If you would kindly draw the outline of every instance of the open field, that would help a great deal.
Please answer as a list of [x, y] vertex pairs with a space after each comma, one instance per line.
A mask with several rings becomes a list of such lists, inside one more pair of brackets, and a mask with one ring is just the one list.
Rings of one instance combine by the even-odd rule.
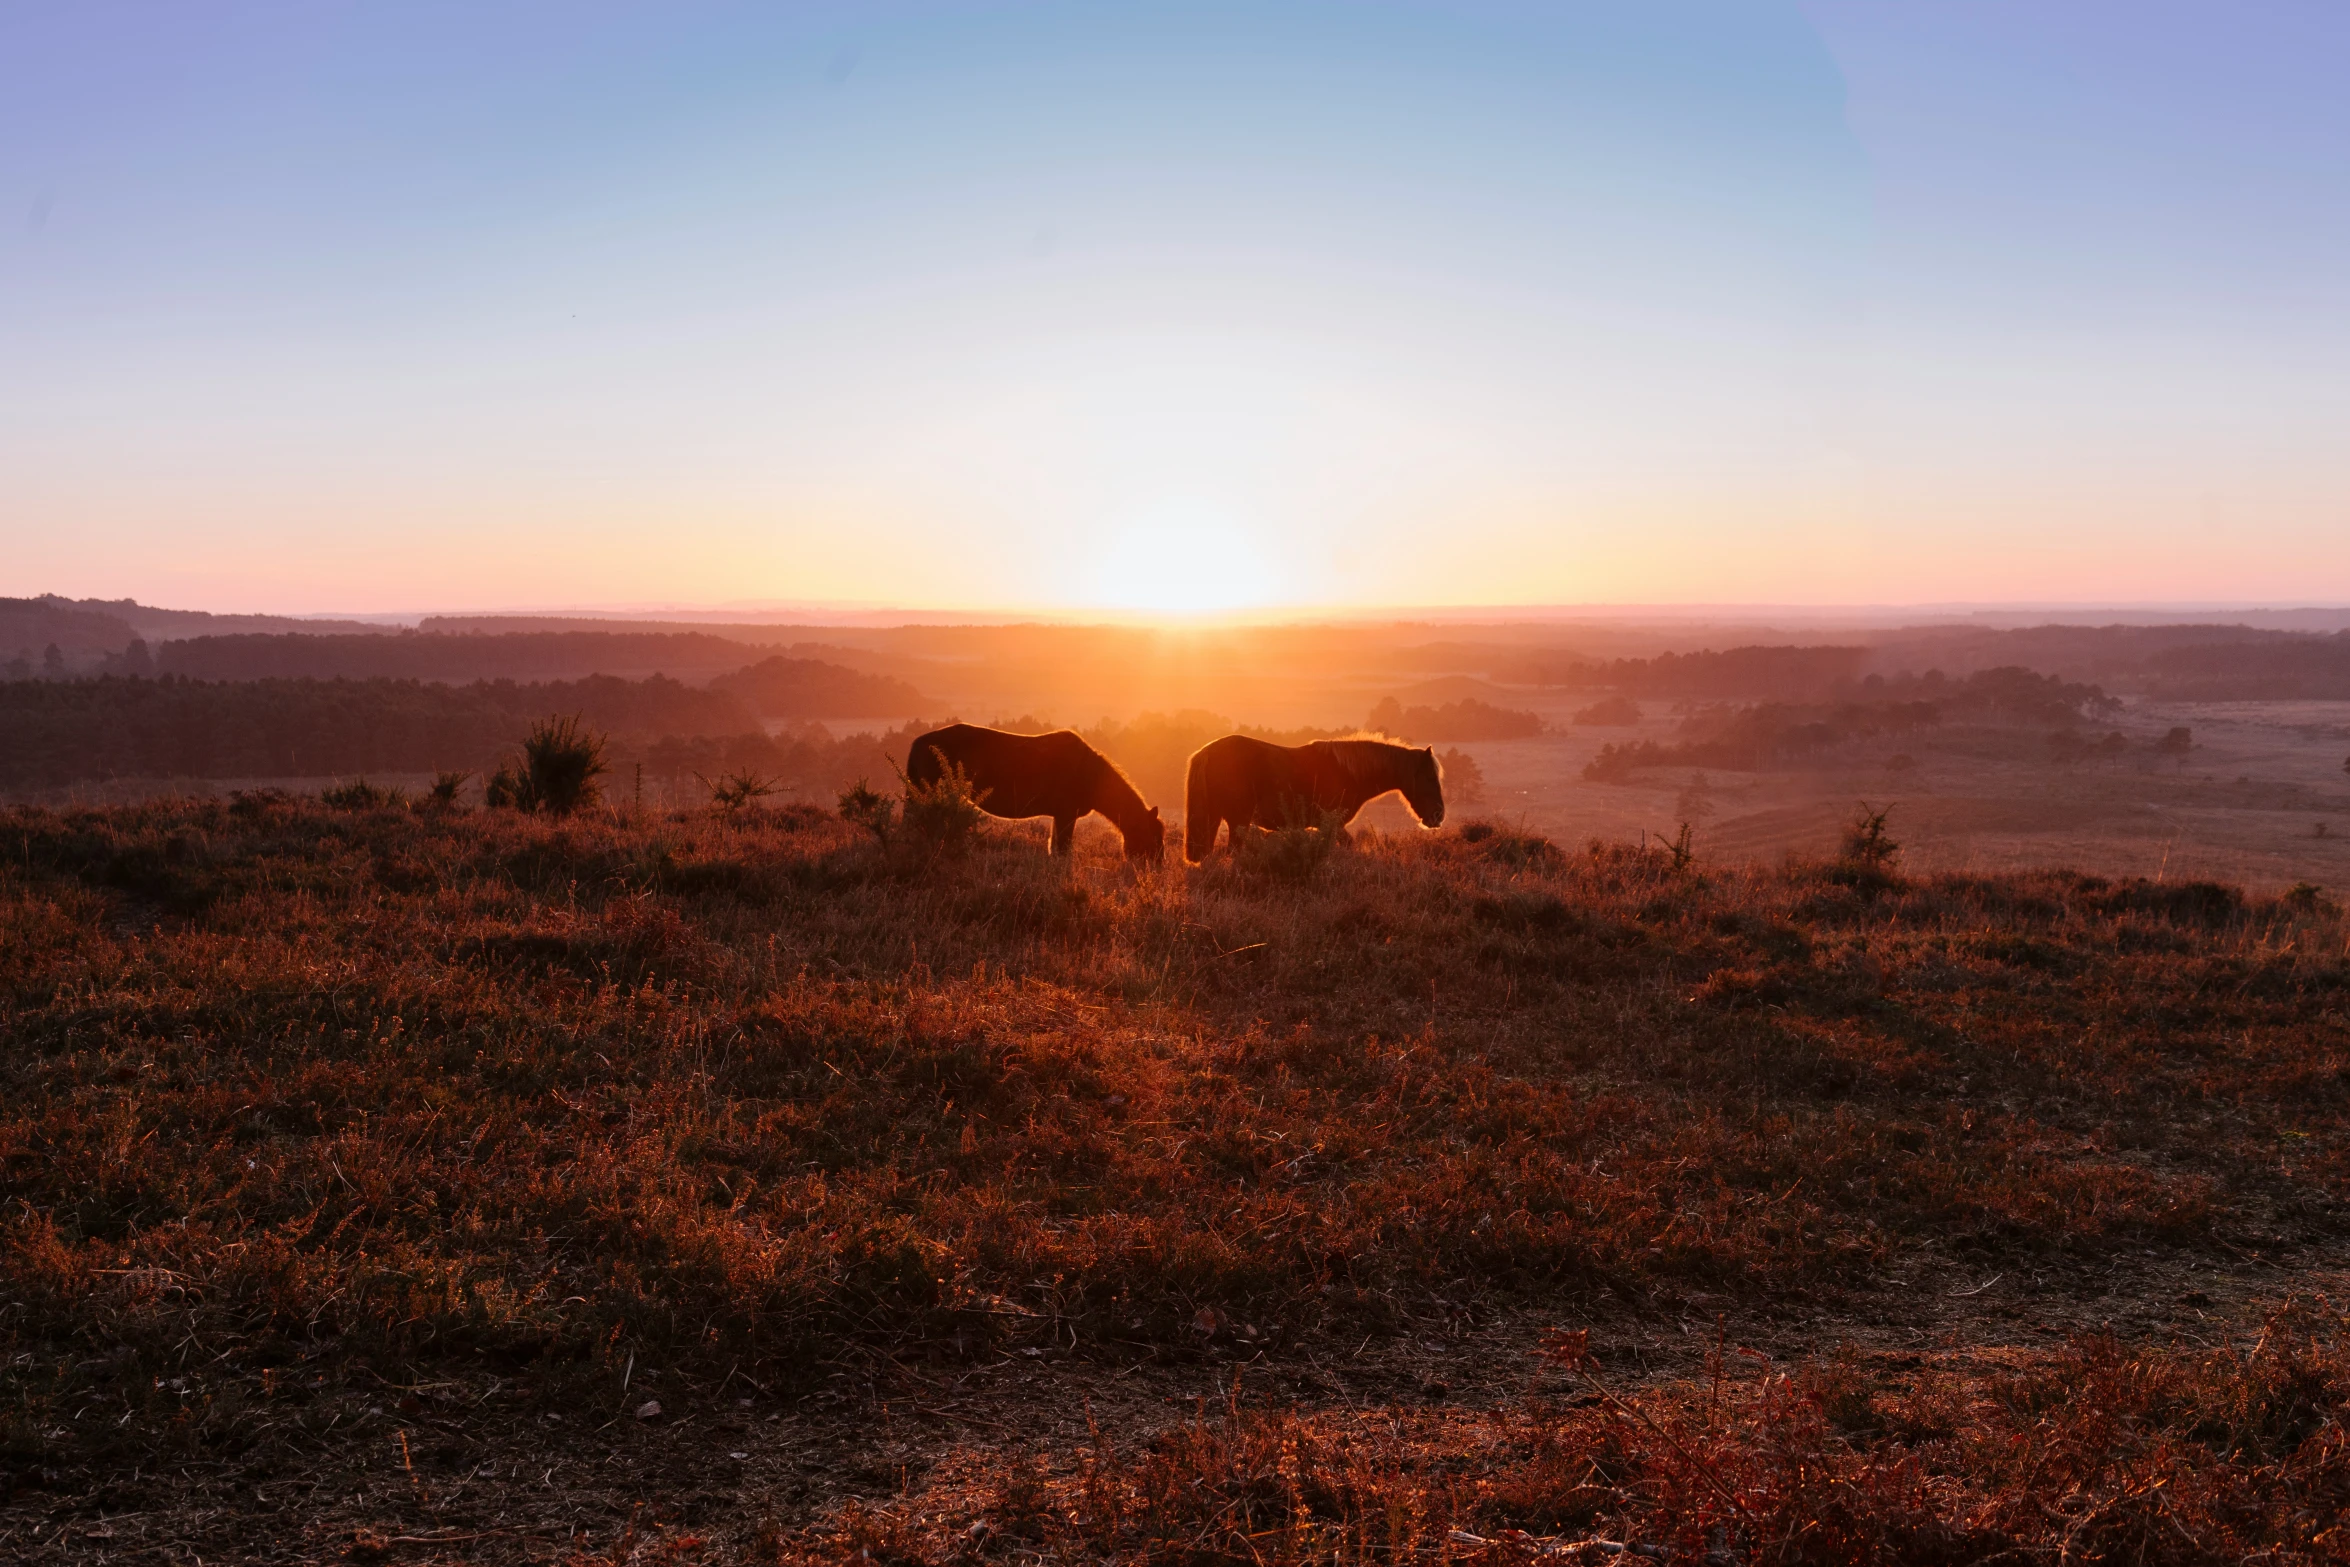
[[[1913, 870], [1979, 871], [2060, 867], [2103, 875], [2229, 880], [2271, 893], [2303, 881], [2350, 890], [2350, 702], [2133, 703], [2118, 716], [2085, 728], [2124, 735], [2132, 748], [2120, 757], [2052, 761], [2043, 729], [1952, 729], [1853, 743], [1814, 760], [1758, 771], [1681, 767], [1645, 769], [1627, 783], [1594, 783], [1582, 771], [1602, 745], [1643, 738], [1670, 744], [1681, 722], [1666, 703], [1648, 704], [1642, 723], [1620, 728], [1576, 727], [1571, 718], [1589, 694], [1501, 690], [1496, 699], [1542, 716], [1551, 728], [1535, 739], [1459, 742], [1485, 772], [1485, 795], [1474, 809], [1566, 842], [1602, 837], [1635, 843], [1692, 819], [1701, 853], [1711, 864], [1768, 863], [1827, 844], [1858, 799], [1891, 806]], [[313, 794], [347, 775], [193, 779], [113, 778], [12, 791], [16, 802], [76, 807], [270, 788]], [[1093, 732], [1175, 820], [1181, 816], [1180, 760], [1135, 755], [1108, 723]], [[708, 794], [693, 772], [657, 762], [642, 777], [643, 802], [650, 807], [694, 807]], [[2197, 747], [2180, 763], [2153, 755], [2154, 740], [2177, 725], [2191, 728]], [[422, 794], [433, 775], [387, 769], [367, 775], [378, 784]], [[1412, 827], [1399, 799], [1373, 805], [1366, 820], [1393, 832]], [[830, 721], [824, 728], [841, 737], [884, 731], [886, 720]], [[1362, 714], [1333, 707], [1312, 717], [1332, 729], [1353, 725]], [[888, 759], [876, 751], [857, 768], [886, 779]], [[828, 789], [811, 784], [785, 794], [829, 804]], [[1904, 754], [1917, 765], [1896, 773], [1884, 763]], [[625, 762], [616, 793], [633, 789]]]
[[1494, 1561], [1580, 1559], [1541, 1542], [1600, 1537], [1737, 1560], [2333, 1559], [2350, 1490], [2350, 1342], [2339, 1306], [2350, 1246], [2350, 965], [2343, 917], [2324, 899], [2050, 874], [1900, 876], [1858, 861], [1674, 872], [1664, 854], [1479, 828], [1373, 839], [1297, 877], [1228, 865], [1132, 873], [1097, 836], [1064, 872], [1022, 830], [993, 829], [968, 860], [939, 862], [802, 807], [742, 819], [358, 811], [253, 799], [7, 815], [0, 826], [0, 1152], [7, 1476], [0, 1554], [86, 1560], [830, 1560]]
[[[1559, 728], [1535, 740], [1467, 743], [1486, 774], [1485, 810], [1567, 840], [1674, 832], [1693, 813], [1700, 850], [1714, 862], [1774, 862], [1786, 853], [1816, 851], [1860, 799], [1891, 806], [1913, 870], [1985, 871], [2064, 867], [2101, 875], [2222, 879], [2276, 892], [2301, 881], [2350, 889], [2350, 702], [2138, 703], [2088, 731], [2124, 734], [2133, 749], [2114, 759], [2052, 761], [2042, 731], [1949, 730], [1856, 744], [1816, 762], [1757, 772], [1680, 767], [1645, 770], [1627, 785], [1594, 784], [1581, 773], [1602, 744], [1636, 738], [1671, 739], [1677, 720], [1659, 704], [1640, 726], [1579, 730], [1567, 722], [1566, 703], [1536, 704]], [[2152, 742], [2175, 725], [2191, 728], [2197, 748], [2180, 764], [2153, 756]], [[1883, 764], [1900, 754], [1916, 766], [1896, 773]]]
[[[128, 654], [133, 610], [172, 628], [172, 611], [0, 599], [0, 617], [99, 616], [119, 646], [88, 645], [84, 678], [0, 681], [0, 803], [82, 806], [269, 787], [312, 793], [359, 776], [419, 793], [439, 770], [472, 771], [475, 793], [530, 721], [573, 712], [610, 737], [616, 793], [658, 810], [701, 806], [709, 779], [755, 771], [788, 799], [826, 807], [859, 776], [884, 781], [919, 728], [956, 718], [1026, 729], [1072, 726], [1115, 759], [1171, 820], [1181, 815], [1182, 760], [1192, 748], [1238, 726], [1296, 738], [1371, 728], [1468, 754], [1485, 775], [1481, 811], [1565, 842], [1670, 836], [1687, 820], [1709, 864], [1774, 863], [1789, 852], [1818, 852], [1859, 799], [1892, 806], [1913, 872], [2065, 868], [2106, 876], [2228, 880], [2263, 893], [2350, 884], [2350, 635], [2223, 624], [1782, 628], [1709, 622], [1348, 623], [1166, 628], [1103, 625], [693, 626], [533, 617], [454, 621], [406, 634], [203, 634], [139, 646], [150, 678]], [[1594, 757], [1606, 746], [1651, 748], [1640, 764], [1588, 777]], [[1410, 824], [1392, 800], [1370, 817], [1392, 831]], [[2180, 755], [2157, 749], [2177, 729], [2194, 739]], [[1612, 703], [1618, 722], [1586, 722]]]

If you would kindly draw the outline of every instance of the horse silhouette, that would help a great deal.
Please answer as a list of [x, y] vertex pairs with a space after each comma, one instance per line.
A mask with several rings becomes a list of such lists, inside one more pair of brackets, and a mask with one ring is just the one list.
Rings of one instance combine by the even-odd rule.
[[1237, 850], [1249, 826], [1309, 825], [1325, 813], [1337, 813], [1343, 827], [1371, 800], [1391, 790], [1400, 790], [1422, 825], [1433, 828], [1443, 823], [1444, 807], [1439, 770], [1432, 750], [1367, 740], [1318, 741], [1291, 748], [1238, 734], [1207, 743], [1190, 758], [1187, 774], [1184, 854], [1196, 864], [1214, 848], [1220, 826], [1230, 823], [1232, 847]]
[[912, 744], [905, 774], [912, 785], [934, 785], [951, 765], [962, 769], [982, 810], [1005, 819], [1052, 817], [1051, 853], [1071, 853], [1076, 820], [1097, 810], [1120, 829], [1130, 859], [1157, 861], [1164, 855], [1165, 828], [1157, 808], [1148, 806], [1115, 765], [1076, 734], [1065, 730], [1032, 736], [969, 724], [954, 724], [919, 736]]

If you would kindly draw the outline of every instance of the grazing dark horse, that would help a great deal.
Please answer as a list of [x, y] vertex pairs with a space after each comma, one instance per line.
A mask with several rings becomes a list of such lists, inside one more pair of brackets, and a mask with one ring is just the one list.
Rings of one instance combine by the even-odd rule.
[[1423, 826], [1439, 827], [1445, 814], [1439, 771], [1432, 750], [1367, 740], [1318, 741], [1291, 748], [1240, 735], [1230, 735], [1204, 745], [1188, 762], [1184, 856], [1196, 864], [1214, 848], [1220, 824], [1230, 823], [1232, 847], [1237, 850], [1250, 824], [1268, 827], [1313, 823], [1323, 813], [1337, 813], [1342, 823], [1351, 821], [1367, 802], [1391, 790], [1400, 790]]
[[1059, 856], [1071, 853], [1076, 820], [1097, 809], [1121, 830], [1128, 858], [1156, 862], [1164, 855], [1165, 828], [1157, 808], [1148, 806], [1111, 761], [1069, 730], [1031, 736], [967, 724], [954, 724], [922, 735], [912, 743], [906, 773], [909, 782], [922, 786], [937, 783], [950, 763], [963, 771], [984, 811], [1009, 820], [1049, 815], [1053, 820], [1051, 852]]

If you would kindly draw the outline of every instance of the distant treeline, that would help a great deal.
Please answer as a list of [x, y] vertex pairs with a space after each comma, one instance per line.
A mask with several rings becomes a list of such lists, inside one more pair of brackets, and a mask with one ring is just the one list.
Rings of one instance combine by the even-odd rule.
[[490, 680], [533, 681], [575, 679], [588, 674], [647, 675], [657, 673], [695, 682], [742, 669], [764, 650], [731, 639], [701, 634], [561, 631], [473, 635], [401, 633], [394, 635], [246, 635], [204, 636], [158, 644], [151, 649], [158, 672], [211, 681], [279, 678], [411, 680], [456, 683]]
[[1532, 712], [1503, 708], [1472, 697], [1435, 706], [1404, 706], [1396, 697], [1384, 698], [1368, 715], [1365, 728], [1394, 738], [1419, 743], [1514, 740], [1536, 737], [1544, 730], [1541, 718]]
[[2119, 705], [2096, 687], [2069, 683], [2018, 668], [1998, 668], [1953, 681], [1938, 672], [1888, 681], [1876, 676], [1864, 682], [1874, 699], [1821, 706], [1775, 703], [1746, 706], [1716, 703], [1685, 715], [1673, 743], [1648, 740], [1605, 745], [1583, 771], [1588, 780], [1620, 783], [1645, 766], [1678, 766], [1753, 771], [1803, 763], [1851, 742], [1907, 733], [1952, 721], [2014, 726], [2072, 726], [2084, 718], [2108, 714]]
[[1820, 696], [1859, 682], [1871, 654], [1866, 647], [1840, 646], [1791, 647], [1752, 646], [1593, 662], [1567, 656], [1536, 654], [1495, 666], [1492, 678], [1514, 684], [1613, 690], [1628, 696], [1674, 699], [1800, 699]]
[[124, 647], [137, 633], [116, 617], [49, 599], [0, 599], [0, 664], [21, 660], [25, 668], [11, 673], [22, 679], [41, 668], [45, 651], [54, 646], [62, 656], [74, 659], [77, 667]]
[[2265, 695], [2350, 697], [2350, 633], [2265, 630], [2243, 625], [2174, 624], [2150, 626], [2053, 625], [2007, 630], [1950, 627], [1904, 630], [1870, 638], [1878, 670], [1942, 668], [1957, 674], [2000, 665], [2020, 665], [2070, 681], [2096, 683], [2110, 690], [2185, 698], [2256, 699]]
[[2166, 700], [2350, 700], [2350, 631], [2329, 634], [2265, 631], [2242, 626], [2177, 625], [2150, 627], [2050, 627], [1997, 631], [1952, 628], [1888, 634], [1865, 646], [1756, 646], [1610, 660], [1536, 651], [1494, 661], [1487, 672], [1499, 682], [1613, 692], [1628, 698], [1816, 703], [1875, 699], [1872, 682], [1923, 679], [1916, 671], [1940, 667], [1981, 674], [2000, 667], [2025, 667], [2069, 683], [2091, 683]]
[[[205, 679], [569, 680], [599, 674], [706, 682], [778, 653], [904, 682], [898, 689], [787, 702], [769, 716], [861, 716], [1036, 704], [1067, 713], [1291, 703], [1301, 687], [1480, 674], [1505, 685], [1533, 685], [1649, 703], [1728, 701], [1821, 705], [1875, 700], [1865, 682], [1942, 668], [1956, 678], [2007, 665], [2115, 691], [2179, 700], [2350, 699], [2350, 632], [2268, 629], [2251, 625], [2037, 626], [1935, 625], [1839, 634], [1829, 645], [1704, 647], [1730, 628], [1687, 625], [1678, 651], [1654, 628], [1623, 635], [1586, 625], [1581, 646], [1558, 646], [1555, 627], [1459, 628], [1433, 642], [1412, 626], [1239, 627], [1182, 637], [1178, 658], [1165, 633], [1147, 627], [949, 624], [829, 626], [495, 617], [436, 619], [420, 629], [157, 609], [127, 600], [41, 598], [0, 599], [0, 677], [41, 680], [163, 672]], [[908, 706], [908, 690], [940, 699]], [[1470, 694], [1509, 707], [1489, 689]]]
[[[41, 670], [45, 649], [56, 646], [71, 673], [98, 673], [108, 655], [121, 655], [134, 640], [262, 630], [365, 634], [380, 629], [349, 621], [303, 621], [288, 617], [228, 615], [158, 609], [129, 600], [68, 600], [52, 594], [33, 598], [0, 598], [0, 669], [20, 660], [31, 672]], [[13, 671], [14, 678], [26, 678], [26, 671]]]
[[932, 704], [910, 684], [892, 677], [868, 674], [819, 660], [779, 655], [748, 662], [760, 649], [731, 639], [694, 633], [610, 633], [565, 631], [474, 635], [417, 634], [345, 636], [265, 635], [212, 636], [161, 644], [150, 652], [134, 644], [118, 661], [118, 673], [158, 673], [212, 681], [294, 678], [364, 680], [382, 678], [456, 684], [490, 680], [522, 682], [577, 679], [596, 674], [640, 677], [656, 674], [713, 685], [738, 697], [751, 713], [769, 717], [802, 718], [892, 716], [919, 713]]
[[2350, 700], [2350, 631], [2330, 637], [2277, 639], [2256, 643], [2162, 650], [2146, 660], [2148, 694], [2173, 700]]
[[493, 764], [538, 718], [577, 712], [592, 726], [620, 735], [730, 734], [760, 727], [739, 697], [657, 677], [634, 682], [608, 676], [550, 683], [482, 682], [460, 686], [387, 679], [355, 680], [273, 679], [209, 683], [169, 677], [0, 683], [0, 787], [47, 787], [108, 777], [197, 778], [312, 776], [481, 768]]
[[887, 676], [864, 673], [821, 661], [775, 656], [711, 681], [711, 688], [738, 696], [753, 712], [769, 717], [802, 718], [896, 716], [922, 712], [933, 704], [909, 683]]

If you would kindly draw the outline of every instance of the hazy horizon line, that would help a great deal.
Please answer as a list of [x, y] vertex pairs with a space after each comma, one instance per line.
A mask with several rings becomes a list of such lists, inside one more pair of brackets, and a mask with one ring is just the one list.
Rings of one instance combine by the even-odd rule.
[[505, 618], [796, 624], [1061, 625], [1162, 625], [1206, 628], [1317, 624], [1405, 623], [1498, 625], [1555, 622], [1673, 622], [1838, 624], [1946, 622], [1965, 623], [2054, 616], [2197, 619], [2225, 616], [2350, 617], [2350, 602], [2267, 600], [1979, 600], [1847, 603], [1701, 601], [1629, 603], [1605, 602], [1338, 606], [1323, 604], [1263, 605], [1212, 612], [1182, 613], [1101, 606], [923, 606], [872, 600], [731, 600], [712, 603], [642, 602], [413, 608], [387, 611], [230, 609], [144, 601], [127, 594], [118, 600], [40, 593], [26, 597], [72, 603], [130, 602], [146, 608], [213, 615], [417, 626], [428, 620]]

